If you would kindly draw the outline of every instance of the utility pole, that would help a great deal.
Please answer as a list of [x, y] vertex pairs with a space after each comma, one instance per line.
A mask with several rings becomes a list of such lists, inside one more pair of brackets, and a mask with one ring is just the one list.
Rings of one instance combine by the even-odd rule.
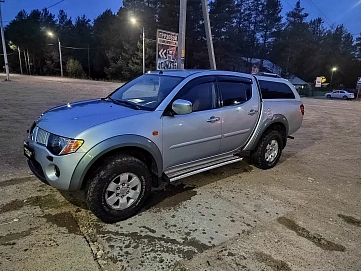
[[22, 63], [21, 56], [21, 52], [19, 47], [17, 47], [19, 56], [20, 68], [21, 74], [23, 74]]
[[143, 57], [142, 61], [143, 75], [145, 72], [145, 37], [144, 26], [142, 26], [142, 53]]
[[59, 51], [60, 61], [61, 75], [62, 78], [63, 76], [63, 71], [62, 58], [61, 45], [59, 37], [58, 38]]
[[179, 26], [178, 51], [178, 55], [177, 59], [178, 69], [184, 69], [185, 51], [185, 44], [186, 24], [186, 14], [187, 4], [187, 0], [180, 0], [180, 9]]
[[1, 6], [1, 2], [4, 2], [4, 0], [0, 0], [0, 22], [1, 34], [3, 50], [4, 55], [4, 59], [6, 74], [6, 80], [9, 81], [10, 79], [9, 72], [9, 68], [7, 56], [6, 46], [4, 33], [3, 26], [2, 17]]
[[25, 50], [23, 51], [24, 55], [25, 65], [27, 74], [29, 74], [29, 71], [26, 57], [26, 51]]
[[88, 72], [89, 80], [91, 78], [90, 73], [90, 54], [89, 43], [88, 46]]
[[216, 65], [214, 51], [212, 37], [210, 23], [208, 11], [208, 1], [206, 0], [201, 0], [202, 4], [203, 15], [204, 19], [205, 29], [207, 41], [207, 45], [209, 57], [210, 65], [211, 69], [216, 70]]
[[29, 73], [31, 76], [31, 68], [30, 61], [29, 52], [27, 49], [27, 60]]

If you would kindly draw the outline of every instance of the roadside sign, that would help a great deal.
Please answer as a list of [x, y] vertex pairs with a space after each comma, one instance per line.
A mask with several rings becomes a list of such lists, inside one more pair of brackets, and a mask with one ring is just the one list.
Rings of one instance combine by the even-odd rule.
[[357, 86], [360, 86], [361, 84], [361, 77], [359, 77], [357, 82]]
[[[178, 33], [171, 32], [163, 30], [157, 29], [157, 39], [156, 66], [157, 70], [172, 69], [178, 69], [177, 63], [178, 49]], [[185, 52], [182, 52], [182, 56], [183, 54]]]
[[316, 77], [316, 80], [315, 87], [321, 87], [322, 85], [322, 77]]

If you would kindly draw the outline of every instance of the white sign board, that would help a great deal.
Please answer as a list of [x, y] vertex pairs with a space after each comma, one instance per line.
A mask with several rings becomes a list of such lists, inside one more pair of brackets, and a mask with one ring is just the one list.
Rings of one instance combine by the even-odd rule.
[[357, 82], [357, 86], [361, 85], [361, 77], [359, 77]]
[[157, 41], [156, 64], [156, 69], [158, 70], [171, 69], [177, 69], [178, 46], [178, 33], [171, 32], [157, 29]]
[[321, 87], [322, 85], [322, 77], [317, 77], [316, 80], [315, 87]]

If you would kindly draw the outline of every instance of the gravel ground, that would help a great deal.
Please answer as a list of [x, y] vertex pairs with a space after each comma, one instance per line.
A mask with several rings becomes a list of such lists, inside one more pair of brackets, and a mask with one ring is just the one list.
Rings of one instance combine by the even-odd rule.
[[85, 207], [82, 193], [72, 193], [60, 192], [41, 183], [29, 174], [22, 152], [22, 141], [26, 130], [41, 112], [56, 105], [77, 100], [104, 96], [121, 84], [80, 80], [40, 77], [12, 76], [12, 82], [3, 82], [4, 76], [0, 74], [0, 134], [1, 138], [0, 177], [0, 270], [328, 270], [361, 270], [361, 218], [360, 209], [361, 167], [361, 126], [359, 120], [361, 113], [361, 103], [349, 101], [317, 99], [304, 99], [306, 114], [302, 128], [294, 135], [296, 140], [289, 140], [279, 164], [271, 170], [263, 171], [243, 162], [212, 170], [157, 189], [139, 214], [125, 221], [111, 225], [100, 222]]

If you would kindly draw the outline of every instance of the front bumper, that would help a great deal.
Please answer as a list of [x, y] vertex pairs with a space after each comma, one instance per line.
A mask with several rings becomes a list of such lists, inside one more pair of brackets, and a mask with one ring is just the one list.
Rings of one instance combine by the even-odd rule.
[[41, 181], [58, 189], [63, 190], [71, 190], [71, 183], [73, 174], [79, 162], [85, 153], [84, 152], [68, 154], [69, 155], [56, 156], [49, 152], [46, 147], [31, 140], [27, 140], [25, 143], [28, 148], [32, 151], [33, 155], [28, 161], [29, 168], [37, 178]]
[[33, 174], [41, 181], [46, 184], [49, 185], [50, 185], [47, 181], [45, 177], [44, 173], [40, 164], [34, 159], [28, 159], [28, 165]]

